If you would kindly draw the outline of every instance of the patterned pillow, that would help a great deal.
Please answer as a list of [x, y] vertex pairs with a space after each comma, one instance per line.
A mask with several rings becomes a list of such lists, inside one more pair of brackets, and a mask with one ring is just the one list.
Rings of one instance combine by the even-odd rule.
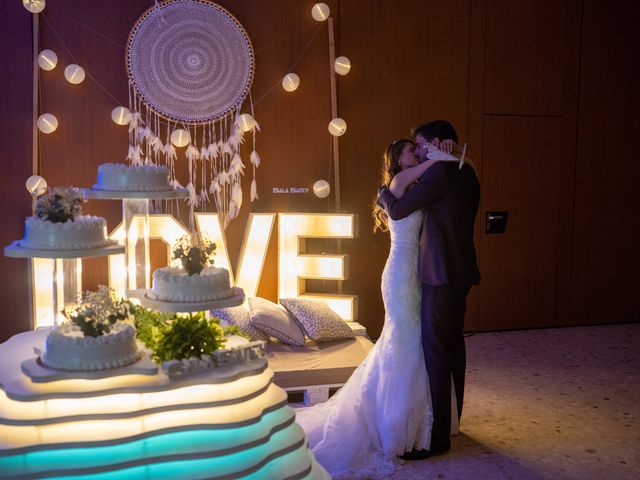
[[306, 336], [315, 341], [326, 341], [345, 338], [352, 338], [355, 336], [353, 331], [349, 325], [323, 301], [300, 298], [284, 298], [279, 301], [286, 309], [301, 327]]
[[252, 326], [271, 336], [285, 343], [300, 346], [304, 346], [304, 334], [300, 327], [281, 305], [276, 304], [260, 297], [249, 298], [250, 316], [250, 321]]
[[221, 320], [223, 325], [237, 325], [239, 330], [243, 333], [249, 336], [251, 341], [260, 340], [269, 341], [269, 335], [252, 326], [250, 322], [250, 311], [247, 305], [241, 305], [234, 307], [212, 310], [211, 315]]

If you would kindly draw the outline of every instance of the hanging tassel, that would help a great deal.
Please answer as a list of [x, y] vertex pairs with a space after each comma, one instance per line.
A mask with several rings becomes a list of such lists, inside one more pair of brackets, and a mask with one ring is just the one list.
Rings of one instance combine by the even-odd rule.
[[257, 183], [255, 179], [256, 178], [254, 178], [251, 183], [250, 198], [251, 202], [259, 198], [257, 192]]
[[210, 202], [207, 190], [208, 189], [202, 188], [201, 189], [199, 197], [199, 202], [202, 206], [203, 205]]
[[168, 183], [175, 189], [182, 189], [186, 188], [175, 178]]
[[143, 161], [142, 150], [140, 145], [129, 145], [128, 153], [127, 158], [130, 162], [132, 166], [142, 166], [144, 162]]
[[239, 154], [235, 153], [233, 156], [232, 162], [231, 162], [229, 170], [233, 173], [236, 174], [240, 174], [244, 175], [244, 170], [245, 166], [244, 165]]
[[161, 139], [158, 137], [154, 135], [152, 141], [151, 139], [151, 144], [153, 151], [156, 156], [164, 152], [164, 145]]
[[193, 183], [190, 182], [187, 186], [186, 188], [189, 194], [188, 200], [188, 204], [192, 207], [197, 207], [199, 204], [199, 199]]
[[175, 148], [171, 142], [167, 142], [164, 146], [164, 153], [166, 157], [169, 162], [174, 161], [177, 159], [177, 153]]
[[188, 161], [192, 162], [198, 160], [200, 157], [200, 152], [197, 147], [190, 143], [186, 150], [185, 155]]
[[255, 150], [253, 150], [250, 155], [250, 161], [255, 167], [259, 167], [261, 160], [258, 154]]

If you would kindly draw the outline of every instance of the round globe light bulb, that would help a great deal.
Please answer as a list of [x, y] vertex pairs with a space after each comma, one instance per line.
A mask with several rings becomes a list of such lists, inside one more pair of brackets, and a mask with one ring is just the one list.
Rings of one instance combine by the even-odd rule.
[[345, 56], [341, 56], [335, 59], [334, 65], [334, 69], [337, 74], [342, 75], [347, 75], [351, 68], [351, 63], [349, 59]]
[[298, 75], [294, 73], [289, 73], [283, 77], [282, 84], [283, 89], [288, 92], [293, 92], [298, 88], [300, 83], [300, 79]]
[[179, 147], [184, 147], [188, 145], [191, 141], [191, 135], [187, 130], [183, 129], [177, 129], [172, 132], [171, 137], [171, 141], [174, 146]]
[[58, 59], [57, 55], [53, 50], [46, 49], [39, 53], [37, 61], [40, 68], [46, 71], [50, 71], [54, 69], [57, 65]]
[[330, 15], [330, 9], [328, 5], [324, 3], [316, 3], [312, 8], [312, 16], [316, 21], [320, 22], [324, 21], [328, 19]]
[[36, 175], [29, 177], [26, 182], [26, 188], [29, 193], [34, 196], [39, 196], [46, 192], [47, 188], [47, 182], [43, 177]]
[[45, 134], [49, 134], [53, 132], [57, 129], [58, 125], [58, 120], [54, 115], [49, 113], [44, 114], [40, 115], [37, 121], [37, 126], [40, 131]]
[[257, 123], [255, 119], [249, 113], [245, 113], [240, 115], [238, 125], [239, 123], [240, 129], [244, 132], [248, 132], [254, 129]]
[[83, 82], [85, 78], [85, 73], [84, 69], [80, 66], [76, 64], [69, 64], [65, 69], [64, 74], [67, 81], [72, 84], [79, 84]]
[[130, 120], [131, 120], [132, 116], [128, 108], [121, 106], [117, 106], [119, 107], [114, 108], [111, 113], [111, 117], [114, 122], [119, 125], [125, 125], [129, 124]]
[[46, 3], [46, 0], [23, 0], [22, 2], [25, 9], [32, 13], [39, 13], [43, 11], [45, 7]]
[[321, 198], [325, 198], [329, 196], [331, 189], [329, 182], [323, 179], [316, 181], [313, 186], [313, 192], [316, 197]]
[[341, 118], [335, 118], [329, 123], [328, 128], [329, 132], [334, 136], [342, 136], [346, 132], [347, 126], [346, 121]]

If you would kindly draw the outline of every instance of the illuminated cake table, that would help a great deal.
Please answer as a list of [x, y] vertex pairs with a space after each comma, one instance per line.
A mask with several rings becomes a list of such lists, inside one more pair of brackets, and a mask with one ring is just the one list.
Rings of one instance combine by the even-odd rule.
[[230, 363], [199, 373], [170, 378], [163, 371], [131, 374], [126, 367], [101, 374], [54, 374], [51, 381], [33, 380], [22, 371], [23, 365], [33, 364], [34, 347], [43, 351], [48, 328], [16, 335], [0, 346], [0, 385], [0, 475], [5, 478], [177, 479], [330, 479], [308, 448], [304, 433], [296, 423], [294, 411], [288, 406], [286, 393], [272, 382], [273, 374], [268, 367], [261, 342], [236, 346], [244, 361]]

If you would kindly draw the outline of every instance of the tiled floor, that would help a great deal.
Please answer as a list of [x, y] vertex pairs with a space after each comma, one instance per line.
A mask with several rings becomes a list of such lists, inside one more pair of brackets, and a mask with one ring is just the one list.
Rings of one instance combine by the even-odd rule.
[[461, 435], [454, 438], [452, 451], [445, 455], [427, 460], [407, 463], [393, 476], [391, 480], [428, 479], [574, 479], [579, 480], [640, 479], [640, 324], [613, 326], [583, 327], [477, 334], [467, 338], [468, 359], [467, 388]]

